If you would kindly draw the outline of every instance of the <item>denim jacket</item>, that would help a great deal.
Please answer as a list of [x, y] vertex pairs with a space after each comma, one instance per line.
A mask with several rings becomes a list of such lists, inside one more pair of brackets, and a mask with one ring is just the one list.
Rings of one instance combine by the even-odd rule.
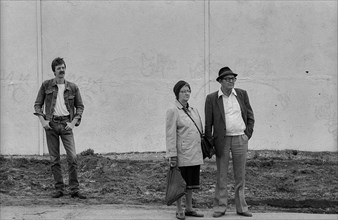
[[[34, 106], [35, 111], [34, 115], [43, 116], [47, 120], [51, 121], [53, 116], [58, 90], [57, 84], [55, 79], [51, 79], [43, 82], [38, 93]], [[65, 87], [64, 98], [65, 104], [70, 115], [70, 119], [71, 121], [75, 118], [79, 119], [78, 120], [75, 126], [79, 126], [80, 122], [81, 122], [82, 114], [84, 110], [84, 106], [82, 100], [79, 89], [76, 84], [65, 80]], [[43, 106], [45, 106], [45, 113], [43, 113]]]

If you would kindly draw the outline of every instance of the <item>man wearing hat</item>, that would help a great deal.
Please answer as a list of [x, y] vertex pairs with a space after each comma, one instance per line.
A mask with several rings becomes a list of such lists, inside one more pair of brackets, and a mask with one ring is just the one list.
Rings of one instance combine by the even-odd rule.
[[233, 88], [236, 81], [237, 74], [232, 71], [229, 67], [224, 67], [219, 70], [217, 80], [221, 86], [219, 90], [210, 94], [206, 97], [205, 108], [205, 136], [214, 144], [216, 152], [217, 178], [213, 208], [214, 210], [213, 217], [220, 217], [224, 215], [226, 211], [228, 198], [228, 194], [227, 190], [228, 180], [227, 174], [230, 157], [230, 151], [232, 156], [233, 167], [235, 183], [235, 202], [237, 214], [248, 217], [252, 216], [248, 209], [244, 194], [245, 184], [245, 170], [248, 147], [248, 141], [252, 136], [254, 125], [254, 116], [247, 93], [244, 89]]

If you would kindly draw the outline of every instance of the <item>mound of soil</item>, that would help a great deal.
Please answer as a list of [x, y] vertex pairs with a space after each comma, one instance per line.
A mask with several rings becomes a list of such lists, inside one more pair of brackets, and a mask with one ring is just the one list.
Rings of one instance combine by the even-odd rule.
[[[166, 175], [169, 168], [164, 152], [150, 153], [96, 154], [91, 150], [78, 154], [78, 172], [81, 191], [88, 196], [87, 200], [72, 199], [68, 196], [53, 200], [50, 196], [54, 189], [48, 156], [0, 156], [0, 187], [1, 205], [30, 205], [34, 204], [43, 205], [82, 204], [140, 204], [163, 205], [166, 185]], [[292, 150], [278, 151], [266, 151], [249, 151], [247, 164], [246, 185], [246, 199], [252, 211], [258, 210], [262, 212], [275, 211], [289, 211], [315, 213], [338, 213], [338, 177], [337, 173], [338, 163], [338, 157], [336, 152], [304, 152]], [[193, 196], [194, 206], [198, 208], [211, 208], [215, 189], [216, 166], [214, 156], [211, 160], [207, 159], [201, 167], [201, 189], [195, 192]], [[231, 180], [228, 186], [230, 200], [229, 204], [230, 210], [234, 208], [234, 184], [232, 167], [231, 162], [228, 175]], [[66, 157], [62, 155], [62, 169], [65, 183], [68, 184], [67, 165]]]

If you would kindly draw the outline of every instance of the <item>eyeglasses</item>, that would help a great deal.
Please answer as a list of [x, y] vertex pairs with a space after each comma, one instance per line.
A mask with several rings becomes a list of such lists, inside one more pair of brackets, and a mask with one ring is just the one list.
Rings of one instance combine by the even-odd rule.
[[184, 90], [180, 91], [180, 93], [191, 93], [191, 91], [189, 90]]
[[224, 80], [227, 82], [234, 82], [238, 79], [235, 77], [225, 77], [221, 79]]

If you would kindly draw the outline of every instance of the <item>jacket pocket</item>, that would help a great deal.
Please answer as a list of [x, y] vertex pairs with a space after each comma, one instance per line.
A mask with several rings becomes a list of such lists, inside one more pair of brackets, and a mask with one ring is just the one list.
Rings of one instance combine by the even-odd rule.
[[68, 97], [68, 101], [71, 108], [75, 107], [74, 106], [74, 102], [75, 96], [73, 95], [69, 95]]
[[53, 96], [54, 89], [53, 91], [53, 89], [49, 89], [45, 91], [46, 97], [47, 102], [50, 103], [51, 103]]
[[52, 94], [54, 90], [53, 89], [50, 89], [46, 90], [45, 94], [46, 92], [46, 95], [48, 95]]
[[191, 145], [190, 147], [191, 144], [187, 141], [182, 141], [180, 145], [183, 152], [189, 149], [190, 149]]

